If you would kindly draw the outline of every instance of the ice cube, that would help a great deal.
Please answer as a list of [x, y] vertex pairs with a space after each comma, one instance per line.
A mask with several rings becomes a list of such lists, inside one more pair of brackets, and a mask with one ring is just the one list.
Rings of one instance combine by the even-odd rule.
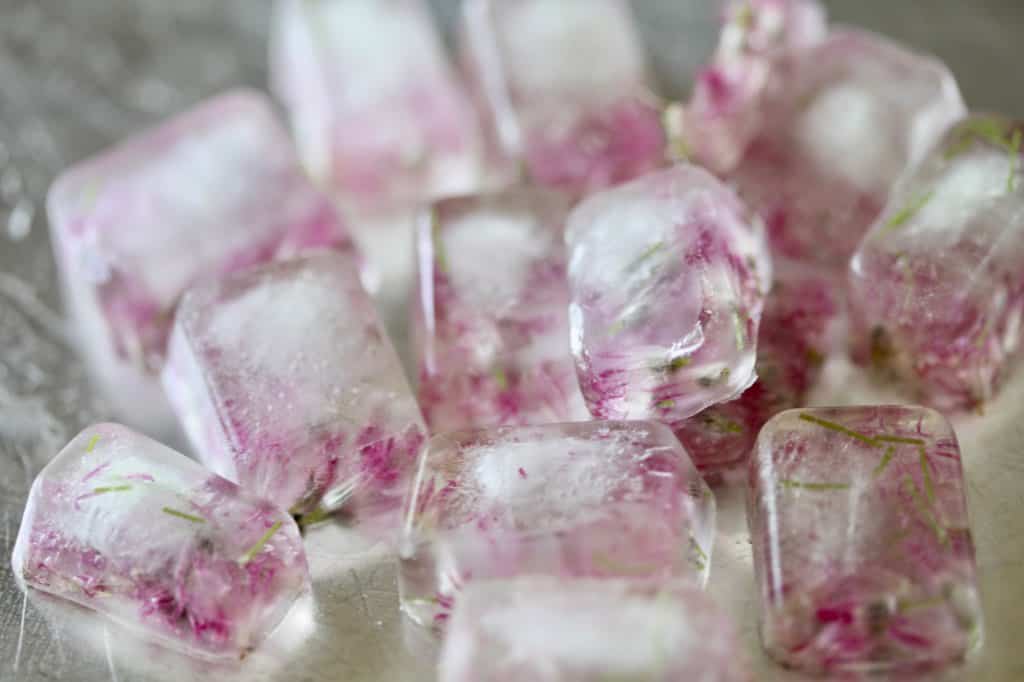
[[957, 125], [914, 172], [904, 177], [894, 190], [891, 201], [853, 257], [850, 276], [855, 326], [855, 356], [860, 362], [909, 379], [920, 399], [941, 409], [978, 408], [995, 394], [1019, 350], [1024, 301], [1024, 189], [1020, 171], [1023, 126], [996, 116], [972, 116]]
[[754, 367], [764, 295], [770, 284], [770, 260], [760, 221], [743, 206], [734, 193], [707, 172], [694, 166], [680, 165], [592, 196], [573, 211], [568, 226], [571, 340], [581, 386], [591, 412], [600, 419], [651, 419], [673, 424], [714, 404], [737, 398], [756, 378]]
[[508, 580], [478, 581], [466, 588], [448, 626], [440, 663], [440, 682], [604, 682], [610, 680], [745, 682], [751, 679], [732, 624], [705, 592], [685, 581], [649, 582], [616, 579], [598, 580], [528, 576]]
[[47, 202], [54, 243], [70, 309], [79, 322], [81, 343], [101, 384], [124, 419], [156, 429], [173, 420], [160, 391], [156, 373], [161, 365], [175, 305], [183, 291], [196, 281], [320, 245], [352, 250], [350, 238], [329, 202], [309, 184], [298, 163], [287, 135], [263, 95], [237, 90], [215, 98], [64, 172], [52, 186]]
[[942, 415], [923, 407], [887, 406], [789, 410], [777, 416], [761, 430], [750, 470], [749, 521], [760, 593], [762, 642], [770, 655], [788, 666], [819, 673], [882, 672], [936, 665], [960, 659], [980, 637], [982, 622], [959, 447], [953, 430]]
[[299, 516], [343, 509], [374, 538], [392, 534], [397, 527], [400, 497], [425, 433], [420, 414], [391, 343], [386, 336], [350, 258], [343, 254], [324, 252], [256, 268], [189, 290], [179, 308], [162, 380], [200, 459], [216, 472]]
[[117, 424], [102, 424], [87, 428], [70, 442], [37, 477], [32, 487], [12, 557], [14, 575], [23, 584], [96, 610], [169, 647], [203, 658], [243, 658], [276, 627], [298, 596], [309, 589], [308, 569], [297, 525], [285, 512], [237, 487], [175, 451]]
[[423, 452], [407, 506], [407, 517], [400, 548], [400, 587], [403, 610], [420, 624], [443, 623], [461, 586], [473, 580], [533, 573], [570, 577], [631, 577], [662, 578], [682, 575], [702, 584], [706, 581], [713, 541], [715, 505], [713, 494], [698, 474], [684, 449], [665, 426], [644, 422], [589, 422], [457, 432], [434, 437]]
[[423, 0], [279, 0], [272, 20], [271, 79], [275, 89], [289, 110], [301, 155], [311, 174], [353, 207], [373, 210], [394, 202], [416, 201], [475, 188], [479, 181], [479, 129], [470, 101], [454, 75], [428, 8]]
[[850, 29], [833, 30], [823, 42], [810, 48], [789, 51], [775, 60], [759, 110], [760, 123], [738, 166], [728, 176], [743, 198], [765, 218], [774, 254], [791, 259], [818, 263], [837, 269], [845, 267], [857, 244], [885, 206], [891, 186], [905, 170], [914, 166], [965, 110], [953, 73], [938, 60], [913, 53], [881, 36]]
[[563, 236], [569, 205], [560, 195], [543, 190], [515, 189], [504, 193], [445, 199], [424, 211], [419, 220], [417, 243], [419, 273], [414, 322], [419, 370], [419, 397], [429, 426], [434, 433], [486, 426], [535, 424], [589, 419], [578, 385], [569, 346], [568, 293]]
[[483, 111], [492, 160], [497, 166], [524, 162], [533, 181], [578, 194], [625, 181], [661, 165], [666, 149], [656, 97], [652, 94], [645, 56], [627, 3], [620, 0], [500, 0], [469, 0], [463, 7], [462, 53], [479, 109]]

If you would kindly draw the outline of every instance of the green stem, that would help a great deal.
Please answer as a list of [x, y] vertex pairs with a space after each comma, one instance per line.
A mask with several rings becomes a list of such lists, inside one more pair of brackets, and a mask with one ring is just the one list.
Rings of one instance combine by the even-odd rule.
[[167, 514], [173, 516], [195, 523], [202, 524], [207, 522], [204, 518], [183, 512], [167, 507], [163, 507], [162, 511]]
[[812, 491], [822, 491], [845, 490], [851, 488], [851, 483], [823, 482], [809, 482], [787, 479], [783, 479], [779, 481], [781, 487], [793, 489], [800, 489]]
[[239, 562], [243, 566], [253, 559], [256, 554], [262, 549], [273, 535], [282, 527], [282, 521], [277, 521], [258, 539], [256, 543], [245, 552]]
[[881, 447], [879, 443], [874, 439], [862, 433], [855, 431], [837, 423], [822, 419], [807, 413], [801, 413], [799, 416], [800, 419], [848, 436], [857, 440], [871, 447]]

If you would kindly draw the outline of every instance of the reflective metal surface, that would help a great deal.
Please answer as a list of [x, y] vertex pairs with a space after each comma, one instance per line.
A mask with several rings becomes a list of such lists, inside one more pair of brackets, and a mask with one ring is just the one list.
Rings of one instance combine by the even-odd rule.
[[[236, 667], [211, 667], [136, 641], [129, 631], [96, 619], [90, 612], [37, 595], [24, 595], [15, 585], [8, 561], [30, 481], [42, 465], [85, 423], [104, 416], [105, 407], [89, 392], [62, 321], [41, 199], [57, 171], [129, 132], [231, 84], [263, 85], [267, 2], [243, 0], [0, 0], [0, 524], [0, 680], [345, 680], [349, 681], [432, 680], [435, 645], [423, 631], [404, 626], [398, 613], [394, 561], [382, 551], [351, 547], [341, 529], [329, 528], [312, 533], [307, 544], [315, 583], [313, 598], [297, 607], [265, 646]], [[1024, 556], [1024, 369], [985, 413], [956, 419], [964, 453], [986, 613], [986, 645], [966, 666], [928, 679], [1024, 681]], [[1016, 0], [837, 0], [831, 3], [836, 20], [867, 25], [942, 56], [955, 69], [971, 106], [1021, 115], [1024, 95], [1013, 77], [1024, 51], [1017, 38], [1024, 23], [1024, 4]], [[740, 487], [719, 489], [720, 527], [709, 589], [738, 619], [758, 680], [803, 679], [764, 660], [756, 641], [753, 579]], [[660, 78], [671, 90], [680, 91], [713, 41], [712, 0], [635, 0]], [[372, 254], [392, 254], [384, 301], [389, 319], [400, 320], [407, 239], [400, 225], [369, 239]], [[878, 399], [877, 390], [847, 379], [848, 367], [836, 359], [816, 399], [821, 404]], [[456, 2], [436, 2], [441, 17], [450, 21]]]

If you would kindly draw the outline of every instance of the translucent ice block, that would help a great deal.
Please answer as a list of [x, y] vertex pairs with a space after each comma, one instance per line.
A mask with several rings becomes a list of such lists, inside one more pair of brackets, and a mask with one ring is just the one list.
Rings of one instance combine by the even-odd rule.
[[745, 461], [761, 428], [772, 416], [784, 410], [804, 406], [809, 392], [820, 376], [826, 357], [840, 346], [844, 323], [842, 295], [834, 279], [812, 269], [785, 269], [780, 271], [766, 301], [758, 338], [757, 381], [736, 400], [716, 405], [672, 427], [702, 473], [734, 468]]
[[497, 194], [443, 200], [421, 214], [417, 237], [418, 283], [413, 324], [416, 332], [420, 403], [432, 432], [441, 432], [488, 426], [533, 424], [583, 420], [590, 418], [580, 393], [569, 348], [568, 293], [563, 236], [569, 205], [560, 195], [540, 190], [519, 189]]
[[720, 174], [733, 170], [762, 124], [761, 106], [774, 70], [787, 52], [809, 48], [823, 41], [827, 35], [826, 12], [817, 0], [731, 0], [725, 4], [724, 23], [715, 54], [710, 63], [698, 72], [692, 96], [682, 116], [682, 151]]
[[760, 212], [767, 225], [774, 254], [788, 258], [842, 268], [887, 201], [890, 188], [903, 171], [915, 165], [965, 110], [955, 79], [947, 67], [938, 60], [914, 53], [880, 36], [852, 29], [833, 30], [823, 42], [809, 48], [789, 51], [774, 65], [760, 109], [758, 129], [738, 166], [727, 176], [750, 206]]
[[125, 419], [157, 429], [170, 418], [156, 376], [163, 359], [174, 308], [184, 289], [199, 280], [320, 245], [351, 249], [350, 238], [328, 201], [310, 186], [299, 165], [285, 130], [277, 121], [268, 101], [255, 92], [235, 91], [213, 99], [64, 172], [49, 190], [48, 207], [54, 246], [72, 313], [78, 319], [81, 341], [97, 377]]
[[422, 453], [406, 510], [407, 517], [400, 546], [400, 588], [403, 610], [421, 624], [443, 623], [461, 586], [473, 580], [535, 573], [568, 577], [623, 577], [667, 578], [678, 575], [705, 582], [713, 543], [715, 504], [713, 494], [700, 477], [684, 449], [665, 426], [642, 422], [590, 422], [460, 432], [434, 437]]
[[440, 682], [607, 682], [611, 680], [658, 682], [745, 682], [751, 679], [733, 625], [706, 593], [686, 581], [650, 582], [622, 580], [565, 579], [533, 576], [513, 579], [475, 582], [463, 592], [448, 627], [440, 664]]
[[179, 308], [163, 378], [167, 392], [200, 458], [215, 471], [298, 515], [342, 509], [372, 535], [391, 534], [398, 525], [400, 499], [426, 430], [395, 353], [349, 259], [343, 254], [323, 252], [264, 266], [189, 290]]
[[523, 162], [534, 182], [578, 193], [625, 181], [661, 165], [666, 149], [656, 96], [652, 95], [644, 52], [627, 3], [620, 0], [471, 0], [463, 5], [462, 54], [479, 107], [483, 112], [492, 155], [498, 163]]
[[860, 362], [909, 380], [923, 401], [944, 409], [979, 407], [994, 395], [1019, 352], [1024, 302], [1024, 178], [1021, 174], [1023, 125], [995, 116], [971, 116], [956, 126], [915, 171], [904, 177], [893, 192], [890, 203], [854, 255], [850, 275], [856, 344], [855, 355]]
[[14, 574], [23, 584], [96, 610], [164, 644], [191, 655], [210, 658], [244, 657], [276, 627], [297, 596], [309, 588], [308, 569], [297, 526], [285, 512], [243, 491], [179, 453], [117, 424], [100, 424], [82, 431], [39, 475], [33, 484], [13, 553]]
[[982, 621], [976, 583], [974, 551], [967, 515], [964, 480], [957, 438], [945, 418], [928, 408], [894, 406], [834, 408], [786, 411], [769, 422], [761, 432], [751, 464], [749, 519], [761, 605], [761, 636], [768, 653], [786, 665], [815, 672], [889, 671], [934, 666], [961, 658], [980, 637]]
[[764, 297], [770, 283], [770, 260], [760, 221], [743, 206], [734, 193], [707, 172], [694, 166], [679, 165], [590, 197], [573, 211], [568, 227], [571, 340], [581, 387], [592, 414], [602, 419], [651, 419], [672, 424], [717, 403], [735, 399], [754, 382], [758, 332]]
[[475, 188], [479, 180], [479, 128], [470, 102], [451, 69], [440, 37], [424, 0], [278, 0], [272, 21], [271, 79], [275, 89], [289, 109], [300, 152], [312, 175], [355, 207], [373, 209], [397, 201], [415, 201]]

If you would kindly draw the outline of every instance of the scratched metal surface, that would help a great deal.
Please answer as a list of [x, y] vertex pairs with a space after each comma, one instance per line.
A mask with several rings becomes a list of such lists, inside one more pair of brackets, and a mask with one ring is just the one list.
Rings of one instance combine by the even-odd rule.
[[[80, 426], [105, 414], [103, 404], [90, 393], [61, 318], [42, 205], [46, 187], [58, 170], [133, 130], [231, 84], [263, 85], [267, 3], [253, 0], [0, 0], [0, 525], [0, 680], [346, 680], [351, 681], [432, 680], [436, 646], [419, 631], [404, 626], [398, 614], [394, 562], [380, 551], [351, 551], [342, 532], [330, 529], [313, 534], [308, 545], [314, 579], [314, 598], [296, 608], [267, 645], [236, 668], [210, 667], [136, 641], [127, 630], [98, 621], [83, 610], [34, 595], [27, 597], [15, 587], [8, 560], [28, 486], [35, 473]], [[1024, 447], [1024, 369], [985, 414], [956, 420], [964, 450], [987, 620], [987, 643], [979, 655], [941, 679], [1010, 682], [1024, 679], [1024, 649], [1018, 639], [1024, 628]], [[831, 3], [835, 18], [873, 27], [941, 55], [952, 65], [972, 106], [1021, 115], [1024, 92], [1009, 85], [1023, 50], [1016, 37], [1024, 22], [1024, 4], [1016, 0], [838, 0]], [[710, 590], [738, 619], [759, 681], [801, 679], [773, 666], [759, 654], [756, 641], [750, 557], [740, 489], [720, 490], [720, 527]], [[712, 42], [710, 0], [635, 0], [660, 79], [672, 91], [684, 88], [697, 62]], [[875, 390], [847, 381], [845, 364], [834, 361], [818, 402], [866, 401]], [[404, 258], [398, 257], [387, 288], [388, 319], [399, 319]], [[395, 242], [370, 241], [375, 253], [393, 251], [407, 241], [399, 234]], [[437, 1], [440, 16], [450, 21], [455, 2]]]

